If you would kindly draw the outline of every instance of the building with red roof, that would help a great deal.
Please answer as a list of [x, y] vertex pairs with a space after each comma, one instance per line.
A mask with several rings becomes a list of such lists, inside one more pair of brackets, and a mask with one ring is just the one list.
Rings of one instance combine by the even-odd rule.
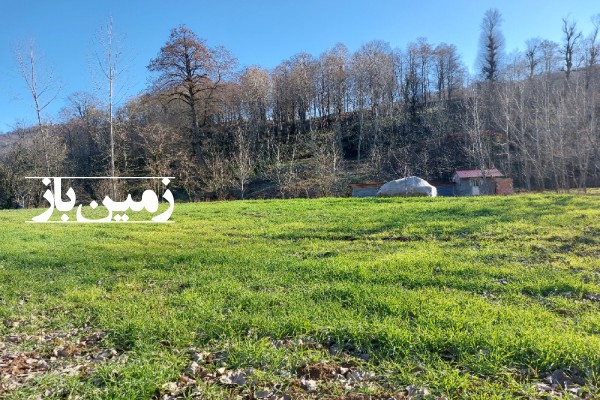
[[452, 179], [455, 183], [454, 194], [458, 196], [473, 196], [482, 195], [509, 194], [513, 194], [513, 184], [511, 178], [506, 178], [502, 172], [495, 168], [490, 169], [456, 170]]

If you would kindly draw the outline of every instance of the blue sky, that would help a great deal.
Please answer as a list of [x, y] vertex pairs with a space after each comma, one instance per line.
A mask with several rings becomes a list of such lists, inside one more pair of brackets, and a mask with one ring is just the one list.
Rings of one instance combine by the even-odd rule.
[[580, 30], [587, 34], [591, 29], [590, 16], [600, 13], [600, 2], [593, 0], [550, 1], [546, 0], [450, 0], [406, 1], [402, 0], [338, 1], [280, 1], [120, 0], [85, 1], [61, 0], [0, 0], [0, 132], [10, 131], [18, 121], [31, 125], [35, 120], [32, 98], [19, 75], [12, 48], [20, 42], [34, 40], [40, 54], [42, 66], [52, 70], [62, 83], [59, 96], [46, 111], [46, 116], [58, 121], [58, 112], [65, 104], [65, 98], [76, 91], [89, 91], [101, 97], [106, 95], [98, 90], [98, 74], [93, 61], [93, 39], [112, 15], [115, 33], [124, 37], [123, 52], [127, 69], [117, 82], [122, 100], [145, 90], [149, 74], [145, 67], [167, 40], [170, 29], [180, 24], [185, 24], [211, 45], [223, 45], [237, 57], [241, 66], [258, 65], [269, 68], [299, 52], [307, 52], [316, 56], [341, 41], [353, 52], [366, 42], [377, 39], [389, 42], [392, 47], [404, 47], [421, 36], [434, 44], [444, 42], [456, 45], [464, 63], [472, 70], [477, 52], [480, 22], [485, 11], [493, 7], [499, 9], [504, 19], [502, 27], [508, 50], [523, 48], [526, 39], [537, 37], [561, 41], [561, 17], [569, 16], [576, 21]]

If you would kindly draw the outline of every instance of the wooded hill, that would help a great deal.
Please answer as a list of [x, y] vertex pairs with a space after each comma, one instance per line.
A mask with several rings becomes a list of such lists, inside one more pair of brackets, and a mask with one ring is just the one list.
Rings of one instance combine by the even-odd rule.
[[[515, 180], [515, 187], [532, 190], [579, 188], [600, 185], [600, 134], [597, 123], [600, 112], [600, 80], [598, 28], [587, 36], [577, 32], [574, 23], [563, 19], [564, 43], [556, 43], [539, 39], [528, 40], [525, 53], [505, 55], [497, 11], [490, 9], [483, 18], [478, 78], [470, 78], [454, 46], [443, 43], [434, 45], [421, 38], [404, 49], [393, 49], [383, 41], [371, 41], [352, 54], [342, 43], [316, 57], [301, 52], [269, 71], [256, 66], [238, 70], [235, 58], [224, 48], [210, 47], [184, 25], [176, 28], [148, 67], [154, 79], [151, 88], [110, 113], [104, 101], [88, 93], [72, 94], [57, 123], [18, 129], [9, 134], [11, 144], [0, 149], [0, 204], [8, 208], [18, 202], [27, 206], [40, 204], [41, 190], [38, 183], [24, 181], [23, 176], [110, 176], [113, 172], [117, 176], [176, 176], [173, 185], [181, 199], [217, 199], [345, 195], [348, 183], [391, 179], [415, 174], [429, 180], [448, 180], [455, 168], [498, 168]], [[93, 198], [101, 188], [89, 182], [83, 190]], [[121, 181], [122, 190], [136, 191]]]

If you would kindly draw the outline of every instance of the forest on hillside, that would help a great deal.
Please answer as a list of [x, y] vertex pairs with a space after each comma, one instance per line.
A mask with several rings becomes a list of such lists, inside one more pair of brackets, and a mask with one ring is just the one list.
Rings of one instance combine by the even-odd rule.
[[[186, 26], [176, 26], [147, 67], [153, 83], [144, 92], [116, 108], [112, 88], [119, 84], [114, 49], [109, 45], [103, 49], [103, 71], [109, 91], [97, 95], [81, 92], [71, 94], [67, 106], [51, 122], [42, 116], [45, 105], [53, 100], [52, 84], [33, 73], [36, 67], [35, 53], [28, 50], [17, 60], [37, 111], [37, 125], [19, 127], [3, 137], [4, 147], [0, 146], [0, 207], [37, 206], [43, 202], [41, 185], [25, 176], [174, 176], [173, 186], [179, 199], [215, 199], [334, 196], [347, 194], [348, 183], [389, 180], [414, 174], [429, 180], [449, 180], [455, 168], [497, 168], [513, 179], [517, 188], [528, 190], [560, 190], [600, 185], [600, 37], [600, 14], [594, 17], [593, 32], [579, 32], [576, 23], [566, 18], [556, 24], [564, 35], [560, 44], [540, 38], [529, 39], [523, 52], [506, 53], [499, 11], [490, 8], [482, 18], [477, 76], [470, 76], [454, 44], [432, 43], [421, 37], [399, 49], [383, 41], [370, 41], [352, 53], [341, 43], [317, 56], [304, 53], [296, 54], [269, 71], [257, 65], [239, 70], [235, 56], [223, 47], [210, 46]], [[79, 189], [93, 197], [105, 189], [97, 182], [85, 182]], [[136, 191], [119, 181], [122, 190]]]

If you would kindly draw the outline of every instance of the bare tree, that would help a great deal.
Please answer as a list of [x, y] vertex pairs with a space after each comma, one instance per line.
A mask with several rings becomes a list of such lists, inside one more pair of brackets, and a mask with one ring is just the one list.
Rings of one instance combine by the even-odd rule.
[[248, 118], [255, 121], [266, 121], [267, 119], [270, 106], [270, 100], [272, 90], [270, 77], [267, 71], [258, 67], [245, 68], [240, 77], [240, 83], [244, 112]]
[[236, 64], [236, 60], [228, 51], [221, 47], [209, 48], [204, 41], [188, 28], [182, 25], [171, 30], [169, 41], [161, 48], [157, 57], [151, 60], [147, 68], [151, 71], [159, 74], [154, 83], [157, 90], [164, 93], [172, 100], [179, 100], [188, 105], [192, 134], [192, 143], [197, 163], [204, 166], [202, 151], [202, 139], [201, 128], [205, 125], [215, 98], [215, 93]]
[[[3, 162], [0, 162], [0, 204], [0, 208], [13, 208], [15, 202], [13, 194], [10, 187], [9, 175], [9, 171], [6, 164]], [[0, 161], [4, 161], [5, 160], [0, 159]]]
[[[356, 108], [359, 113], [359, 133], [357, 149], [357, 160], [360, 161], [362, 154], [363, 140], [366, 138], [371, 151], [380, 151], [383, 136], [382, 121], [386, 114], [390, 115], [395, 84], [394, 59], [388, 43], [379, 41], [373, 41], [365, 44], [353, 55], [351, 63], [351, 74]], [[366, 113], [371, 113], [372, 129], [366, 130], [364, 121]]]
[[307, 53], [300, 53], [293, 56], [290, 60], [290, 64], [291, 68], [289, 78], [290, 88], [297, 115], [293, 116], [297, 121], [297, 125], [300, 133], [304, 133], [308, 130], [311, 134], [310, 139], [313, 145], [315, 141], [311, 121], [313, 116], [316, 114], [314, 107], [316, 106], [317, 67], [318, 65], [313, 56]]
[[343, 158], [338, 145], [335, 132], [322, 132], [319, 136], [319, 141], [317, 150], [314, 156], [315, 164], [315, 170], [321, 190], [321, 194], [325, 196], [332, 196], [340, 193], [340, 179], [342, 172], [342, 162]]
[[121, 49], [114, 32], [113, 21], [111, 16], [105, 30], [100, 34], [98, 40], [100, 49], [100, 53], [96, 47], [96, 60], [100, 70], [107, 84], [108, 121], [110, 142], [110, 172], [112, 179], [112, 195], [114, 199], [116, 195], [117, 182], [115, 179], [115, 129], [114, 118], [115, 88], [116, 80], [120, 73], [122, 53]]
[[101, 131], [105, 123], [106, 117], [105, 112], [100, 105], [100, 101], [92, 94], [84, 92], [76, 92], [67, 97], [67, 106], [61, 110], [63, 122], [62, 124], [69, 151], [69, 158], [74, 175], [87, 176], [91, 176], [107, 172], [98, 170], [104, 163], [106, 157], [106, 153], [102, 154], [100, 149], [104, 149], [103, 144], [107, 142], [105, 136]]
[[466, 144], [465, 149], [468, 157], [471, 164], [480, 169], [486, 169], [491, 166], [490, 155], [488, 145], [488, 141], [485, 136], [485, 131], [482, 107], [479, 90], [474, 86], [469, 93], [470, 97], [467, 101], [465, 118], [463, 121], [463, 128], [466, 133]]
[[348, 50], [343, 44], [337, 44], [335, 47], [321, 54], [319, 61], [320, 67], [319, 84], [321, 116], [328, 116], [333, 113], [335, 116], [335, 128], [336, 140], [340, 149], [342, 140], [342, 130], [341, 121], [343, 112], [347, 110], [348, 92], [349, 59]]
[[560, 61], [560, 52], [559, 54], [560, 46], [558, 43], [548, 40], [544, 40], [539, 44], [539, 49], [541, 54], [543, 66], [543, 73], [548, 74], [558, 70]]
[[252, 153], [252, 146], [248, 137], [241, 127], [237, 127], [234, 136], [234, 145], [235, 147], [233, 155], [234, 172], [238, 183], [241, 194], [241, 198], [244, 199], [245, 194], [248, 182], [253, 173], [256, 161]]
[[448, 100], [452, 99], [454, 93], [462, 86], [463, 82], [464, 68], [460, 60], [456, 47], [445, 43], [442, 43], [435, 47], [434, 54], [435, 57], [434, 64], [436, 87], [438, 94], [438, 100]]
[[234, 182], [235, 176], [234, 178], [233, 169], [229, 157], [229, 155], [224, 149], [220, 148], [213, 143], [208, 142], [207, 145], [209, 151], [207, 151], [205, 159], [206, 167], [206, 173], [203, 178], [206, 189], [208, 195], [219, 200], [223, 200], [227, 198], [228, 190]]
[[540, 47], [541, 39], [537, 38], [532, 38], [534, 39], [527, 40], [526, 45], [525, 56], [527, 63], [528, 70], [528, 74], [529, 80], [533, 78], [536, 72], [541, 61], [540, 54]]
[[56, 98], [60, 90], [60, 86], [50, 71], [42, 74], [34, 44], [31, 42], [28, 44], [15, 50], [15, 55], [18, 65], [20, 73], [25, 82], [34, 101], [38, 128], [38, 132], [42, 142], [42, 148], [44, 167], [45, 173], [50, 176], [53, 169], [56, 173], [57, 166], [51, 167], [51, 161], [49, 155], [49, 146], [51, 145], [48, 132], [43, 121], [43, 112]]
[[271, 125], [268, 120], [272, 114], [272, 108], [273, 86], [271, 78], [267, 70], [257, 67], [245, 68], [239, 79], [240, 105], [241, 112], [247, 126], [247, 138], [250, 149], [255, 155], [256, 162], [266, 159], [273, 146], [270, 130]]
[[479, 55], [478, 55], [481, 74], [486, 81], [492, 82], [497, 80], [501, 66], [505, 43], [504, 37], [500, 29], [502, 18], [500, 12], [496, 9], [490, 9], [485, 12], [483, 20], [481, 24], [481, 31]]
[[592, 19], [593, 26], [592, 30], [590, 34], [586, 40], [586, 66], [590, 67], [595, 65], [599, 63], [600, 49], [600, 45], [598, 36], [600, 32], [600, 14], [596, 14]]
[[566, 77], [569, 78], [570, 74], [573, 67], [573, 58], [576, 44], [582, 36], [582, 32], [577, 32], [576, 21], [571, 21], [567, 18], [562, 18], [562, 31], [564, 35], [563, 41], [563, 45], [561, 51], [564, 58], [565, 65], [565, 69]]
[[[94, 46], [96, 62], [103, 78], [106, 79], [108, 111], [107, 115], [110, 143], [110, 153], [109, 157], [110, 163], [110, 176], [114, 178], [116, 176], [115, 171], [115, 137], [114, 108], [115, 98], [114, 93], [116, 80], [120, 73], [120, 62], [122, 55], [121, 51], [115, 37], [112, 17], [110, 17], [105, 30], [98, 34], [98, 44]], [[117, 181], [112, 179], [112, 195], [114, 199], [117, 191]]]

